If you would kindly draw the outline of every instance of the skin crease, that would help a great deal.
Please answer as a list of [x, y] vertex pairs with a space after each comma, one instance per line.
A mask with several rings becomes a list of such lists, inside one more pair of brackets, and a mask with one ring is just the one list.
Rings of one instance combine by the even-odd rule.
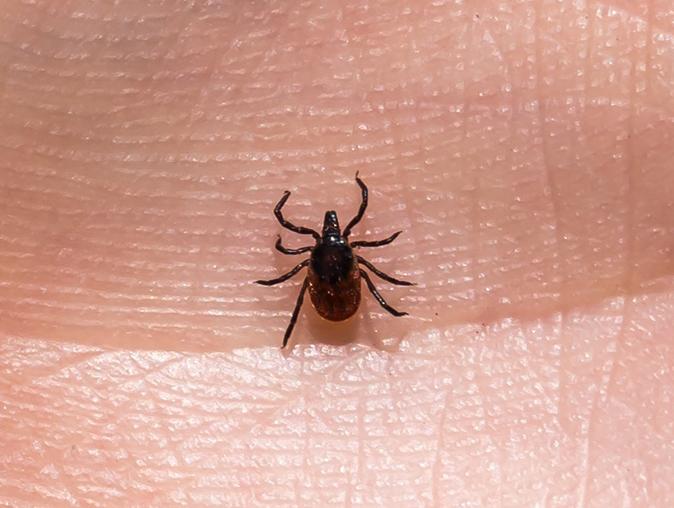
[[[0, 22], [0, 447], [0, 504], [10, 506], [350, 506], [665, 507], [674, 505], [674, 262], [673, 6], [670, 0], [469, 2], [170, 2], [127, 2], [4, 2]], [[286, 188], [293, 192], [283, 213], [296, 223], [319, 228], [325, 209], [336, 209], [343, 225], [358, 209], [357, 169], [370, 188], [370, 208], [351, 239], [379, 239], [403, 228], [395, 244], [359, 252], [389, 274], [419, 283], [413, 288], [394, 287], [373, 277], [389, 304], [412, 315], [397, 319], [385, 313], [364, 289], [362, 308], [352, 320], [341, 324], [321, 322], [307, 301], [287, 351], [278, 350], [302, 279], [269, 289], [250, 282], [282, 274], [301, 260], [272, 250], [277, 233], [289, 248], [308, 244], [311, 239], [280, 230], [271, 210]]]

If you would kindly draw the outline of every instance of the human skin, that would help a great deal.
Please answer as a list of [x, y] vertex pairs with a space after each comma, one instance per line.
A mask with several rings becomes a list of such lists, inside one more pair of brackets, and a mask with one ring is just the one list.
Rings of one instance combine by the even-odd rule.
[[[674, 6], [671, 1], [365, 2], [127, 2], [3, 2], [0, 26], [0, 506], [509, 506], [674, 506], [674, 261], [674, 128]], [[373, 278], [389, 303], [411, 316], [391, 317], [366, 293], [357, 317], [338, 325], [318, 319], [307, 299], [287, 351], [278, 349], [303, 278], [270, 288], [251, 283], [284, 273], [304, 257], [284, 257], [272, 249], [279, 232], [287, 246], [307, 245], [308, 239], [281, 229], [271, 210], [286, 188], [293, 192], [284, 211], [294, 222], [318, 228], [326, 209], [336, 209], [343, 226], [358, 208], [357, 169], [371, 190], [370, 208], [351, 238], [378, 239], [405, 230], [393, 245], [359, 251], [385, 272], [418, 282], [404, 289]]]

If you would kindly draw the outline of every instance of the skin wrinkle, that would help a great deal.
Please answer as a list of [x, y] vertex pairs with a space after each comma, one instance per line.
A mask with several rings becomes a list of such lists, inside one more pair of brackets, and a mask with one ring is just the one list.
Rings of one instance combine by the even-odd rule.
[[[591, 472], [593, 467], [592, 445], [593, 433], [595, 426], [594, 421], [596, 417], [598, 398], [601, 391], [597, 390], [593, 398], [588, 421], [587, 437], [585, 439], [585, 457], [583, 466], [583, 475], [581, 479], [581, 484], [579, 496], [579, 506], [581, 507], [587, 506], [590, 487]], [[609, 384], [613, 373], [613, 367], [608, 379]]]
[[481, 382], [481, 378], [479, 370], [476, 370], [475, 380], [475, 384], [478, 390], [478, 396], [482, 410], [485, 430], [487, 436], [487, 440], [494, 449], [494, 452], [497, 456], [499, 464], [498, 465], [497, 496], [499, 500], [499, 506], [503, 507], [504, 462], [502, 454], [503, 447], [498, 438], [493, 436], [492, 427], [490, 420], [490, 413], [488, 405], [486, 403], [487, 396], [485, 388]]
[[[552, 209], [555, 246], [555, 254], [554, 259], [558, 260], [563, 258], [563, 244], [562, 239], [564, 235], [560, 219], [560, 208], [558, 196], [558, 188], [554, 174], [556, 169], [552, 168], [547, 144], [549, 135], [546, 125], [548, 116], [542, 89], [543, 85], [541, 65], [543, 60], [540, 40], [541, 36], [541, 15], [544, 0], [536, 0], [534, 7], [534, 29], [536, 64], [536, 81], [538, 121], [541, 132], [541, 141], [540, 145], [546, 185], [543, 193], [549, 197]], [[567, 371], [564, 350], [568, 349], [567, 336], [565, 332], [566, 313], [563, 308], [560, 313], [561, 322], [557, 331], [558, 339], [561, 345], [559, 391], [560, 389], [558, 413], [561, 421], [564, 419], [562, 404], [564, 400], [564, 394], [566, 386], [565, 376]], [[560, 302], [564, 301], [564, 288], [567, 278], [563, 264], [558, 261], [554, 261], [555, 270], [555, 277], [561, 279], [560, 289], [557, 295]]]
[[[636, 95], [636, 84], [635, 75], [638, 62], [632, 64], [630, 75], [630, 113], [628, 119], [628, 134], [625, 142], [627, 158], [627, 211], [625, 215], [626, 231], [625, 281], [624, 285], [626, 293], [623, 299], [623, 318], [621, 322], [620, 332], [617, 336], [615, 354], [608, 377], [605, 394], [606, 400], [610, 395], [616, 368], [619, 364], [622, 352], [622, 344], [625, 339], [625, 331], [631, 322], [631, 303], [634, 290], [633, 276], [634, 258], [634, 191], [634, 160], [632, 142], [634, 135], [634, 123]], [[593, 419], [596, 409], [596, 397], [593, 404], [588, 423], [587, 442], [587, 464], [581, 492], [580, 506], [586, 506], [588, 501], [588, 494], [590, 487], [591, 472], [594, 465], [593, 454], [592, 432], [594, 428]]]
[[433, 506], [439, 508], [441, 504], [439, 488], [440, 488], [441, 467], [442, 453], [444, 449], [444, 429], [448, 408], [451, 390], [448, 386], [440, 412], [438, 423], [436, 451], [432, 467], [432, 494]]
[[[672, 39], [652, 1], [607, 8], [554, 2], [540, 3], [545, 19], [539, 29], [543, 65], [536, 68], [545, 90], [531, 88], [531, 2], [480, 4], [480, 21], [462, 4], [379, 2], [342, 5], [338, 14], [329, 5], [276, 3], [232, 8], [233, 3], [148, 6], [124, 2], [108, 13], [100, 2], [58, 6], [9, 2], [2, 17], [3, 100], [0, 130], [0, 316], [0, 423], [4, 456], [0, 461], [0, 499], [14, 506], [92, 505], [291, 506], [412, 506], [450, 499], [458, 505], [548, 506], [672, 505], [671, 437], [665, 404], [647, 403], [668, 378], [654, 375], [671, 363], [671, 264], [664, 236], [671, 232], [670, 99], [665, 86]], [[291, 217], [313, 225], [334, 202], [343, 218], [358, 204], [353, 182], [355, 169], [363, 170], [374, 196], [367, 223], [353, 238], [368, 238], [401, 226], [406, 235], [371, 259], [422, 283], [409, 294], [392, 287], [386, 298], [415, 315], [407, 321], [392, 320], [368, 301], [355, 328], [355, 345], [322, 345], [332, 328], [312, 323], [310, 307], [301, 316], [297, 348], [282, 358], [277, 349], [297, 288], [293, 283], [264, 296], [248, 282], [292, 263], [272, 252], [277, 227], [270, 210], [285, 187], [298, 195]], [[550, 165], [559, 181], [559, 210], [552, 215], [541, 183], [533, 92], [545, 99]], [[575, 61], [578, 11], [590, 13], [587, 44], [594, 61]], [[550, 240], [552, 218], [570, 234], [555, 251]], [[569, 283], [551, 287], [550, 263], [557, 259]], [[565, 352], [554, 335], [560, 311], [567, 315]], [[617, 330], [614, 312], [623, 312], [620, 358], [612, 358]], [[109, 347], [77, 362], [72, 348]], [[624, 55], [630, 56], [630, 101], [624, 93]], [[583, 446], [591, 442], [593, 459], [582, 477]], [[397, 339], [399, 346], [373, 355], [370, 348]], [[625, 165], [630, 173], [629, 202], [620, 181]], [[500, 460], [500, 480], [488, 469], [496, 452]], [[563, 394], [558, 386], [562, 367], [568, 378]], [[628, 164], [616, 141], [631, 150]], [[465, 26], [475, 33], [467, 44]]]
[[[480, 176], [479, 172], [475, 171], [472, 183], [474, 188], [473, 195], [471, 213], [472, 217], [473, 239], [471, 246], [473, 254], [471, 266], [471, 273], [475, 286], [472, 293], [473, 301], [477, 304], [478, 297], [480, 289], [477, 282], [482, 274], [479, 273], [478, 266], [479, 260], [481, 259], [479, 246], [481, 239], [480, 204]], [[463, 91], [462, 125], [461, 130], [462, 143], [466, 143], [468, 136], [468, 113], [471, 109], [472, 104], [464, 86]], [[473, 38], [473, 31], [474, 23], [470, 23], [466, 32], [466, 48], [471, 47]], [[468, 71], [465, 74], [465, 82], [469, 81]], [[466, 50], [465, 60], [468, 61], [468, 50]]]
[[[310, 419], [309, 410], [307, 404], [308, 394], [305, 367], [305, 357], [302, 357], [300, 362], [301, 378], [303, 409], [304, 438], [302, 452], [302, 463], [306, 478], [310, 477], [308, 464], [309, 460], [309, 443], [310, 435], [309, 431], [310, 423]], [[299, 495], [299, 486], [295, 491], [296, 501], [299, 501], [297, 505], [304, 505]]]
[[[609, 396], [615, 375], [615, 367], [619, 364], [626, 325], [629, 321], [631, 297], [634, 286], [632, 280], [634, 260], [633, 248], [634, 228], [634, 191], [634, 159], [632, 146], [634, 135], [634, 123], [636, 96], [635, 70], [639, 62], [633, 62], [630, 74], [630, 109], [627, 139], [625, 143], [627, 150], [627, 170], [628, 180], [626, 201], [628, 206], [625, 218], [626, 224], [627, 240], [625, 262], [625, 282], [626, 294], [623, 300], [623, 317], [617, 340], [616, 352], [606, 382], [605, 397]], [[579, 506], [587, 506], [590, 494], [592, 471], [595, 464], [593, 453], [594, 449], [593, 445], [594, 433], [596, 426], [596, 414], [599, 396], [604, 390], [598, 390], [592, 400], [592, 406], [589, 414], [583, 479], [580, 493]], [[650, 41], [652, 34], [650, 22], [647, 47], [650, 47]], [[647, 50], [646, 57], [648, 63], [651, 50]], [[588, 23], [588, 30], [592, 29], [593, 23]], [[591, 31], [587, 41], [592, 42]], [[651, 65], [647, 63], [646, 75]], [[591, 44], [589, 44], [588, 55], [591, 50]], [[635, 51], [635, 59], [637, 55]]]

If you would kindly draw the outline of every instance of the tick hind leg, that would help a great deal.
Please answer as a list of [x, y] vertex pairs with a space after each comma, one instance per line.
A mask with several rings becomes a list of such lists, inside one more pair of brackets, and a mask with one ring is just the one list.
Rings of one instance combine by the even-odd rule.
[[360, 206], [358, 211], [355, 217], [349, 222], [344, 230], [343, 235], [346, 238], [348, 238], [352, 228], [361, 220], [367, 207], [368, 203], [368, 188], [364, 183], [359, 177], [357, 171], [355, 179], [357, 183], [361, 189], [362, 193], [362, 198]]
[[308, 279], [305, 278], [304, 282], [301, 289], [297, 299], [296, 303], [290, 322], [286, 330], [283, 340], [282, 349], [285, 348], [287, 344], [295, 325], [298, 318], [301, 307], [302, 306], [305, 293], [308, 286]]
[[399, 311], [395, 309], [388, 304], [383, 297], [378, 291], [367, 273], [362, 269], [360, 269], [360, 275], [365, 281], [370, 291], [375, 298], [382, 307], [394, 316], [399, 317], [403, 316], [408, 315], [408, 313]]
[[289, 279], [295, 275], [303, 268], [309, 264], [310, 259], [306, 259], [300, 263], [287, 273], [280, 276], [274, 279], [268, 280], [256, 280], [255, 283], [263, 285], [268, 286], [274, 285], [285, 281]]

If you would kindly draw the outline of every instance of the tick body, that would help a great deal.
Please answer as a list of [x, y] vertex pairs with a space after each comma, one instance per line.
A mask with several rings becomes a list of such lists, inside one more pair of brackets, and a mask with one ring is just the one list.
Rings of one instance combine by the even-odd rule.
[[350, 244], [348, 239], [352, 229], [362, 219], [368, 203], [368, 188], [356, 173], [356, 181], [361, 189], [362, 199], [358, 212], [342, 232], [335, 211], [326, 211], [324, 219], [322, 233], [306, 227], [296, 226], [284, 218], [281, 211], [291, 192], [286, 191], [274, 209], [275, 215], [282, 226], [296, 233], [313, 236], [316, 245], [291, 250], [283, 246], [279, 236], [275, 248], [286, 255], [297, 255], [310, 252], [310, 256], [287, 273], [275, 279], [254, 281], [263, 285], [273, 285], [286, 281], [308, 266], [308, 271], [301, 289], [289, 324], [284, 335], [282, 348], [286, 346], [298, 317], [307, 288], [313, 305], [320, 316], [331, 321], [340, 321], [350, 318], [357, 310], [361, 300], [361, 278], [365, 281], [368, 288], [380, 305], [390, 313], [398, 317], [408, 313], [398, 311], [388, 305], [376, 288], [363, 266], [379, 277], [393, 284], [408, 286], [414, 283], [396, 279], [379, 270], [361, 256], [355, 254], [354, 249], [362, 247], [376, 247], [389, 244], [397, 238], [401, 231], [395, 233], [386, 239], [375, 241], [357, 241]]
[[336, 212], [328, 211], [325, 215], [323, 234], [320, 242], [312, 249], [307, 278], [309, 285], [309, 293], [313, 304], [319, 316], [332, 321], [342, 321], [352, 316], [357, 310], [361, 299], [360, 284], [360, 274], [353, 250], [340, 232]]

